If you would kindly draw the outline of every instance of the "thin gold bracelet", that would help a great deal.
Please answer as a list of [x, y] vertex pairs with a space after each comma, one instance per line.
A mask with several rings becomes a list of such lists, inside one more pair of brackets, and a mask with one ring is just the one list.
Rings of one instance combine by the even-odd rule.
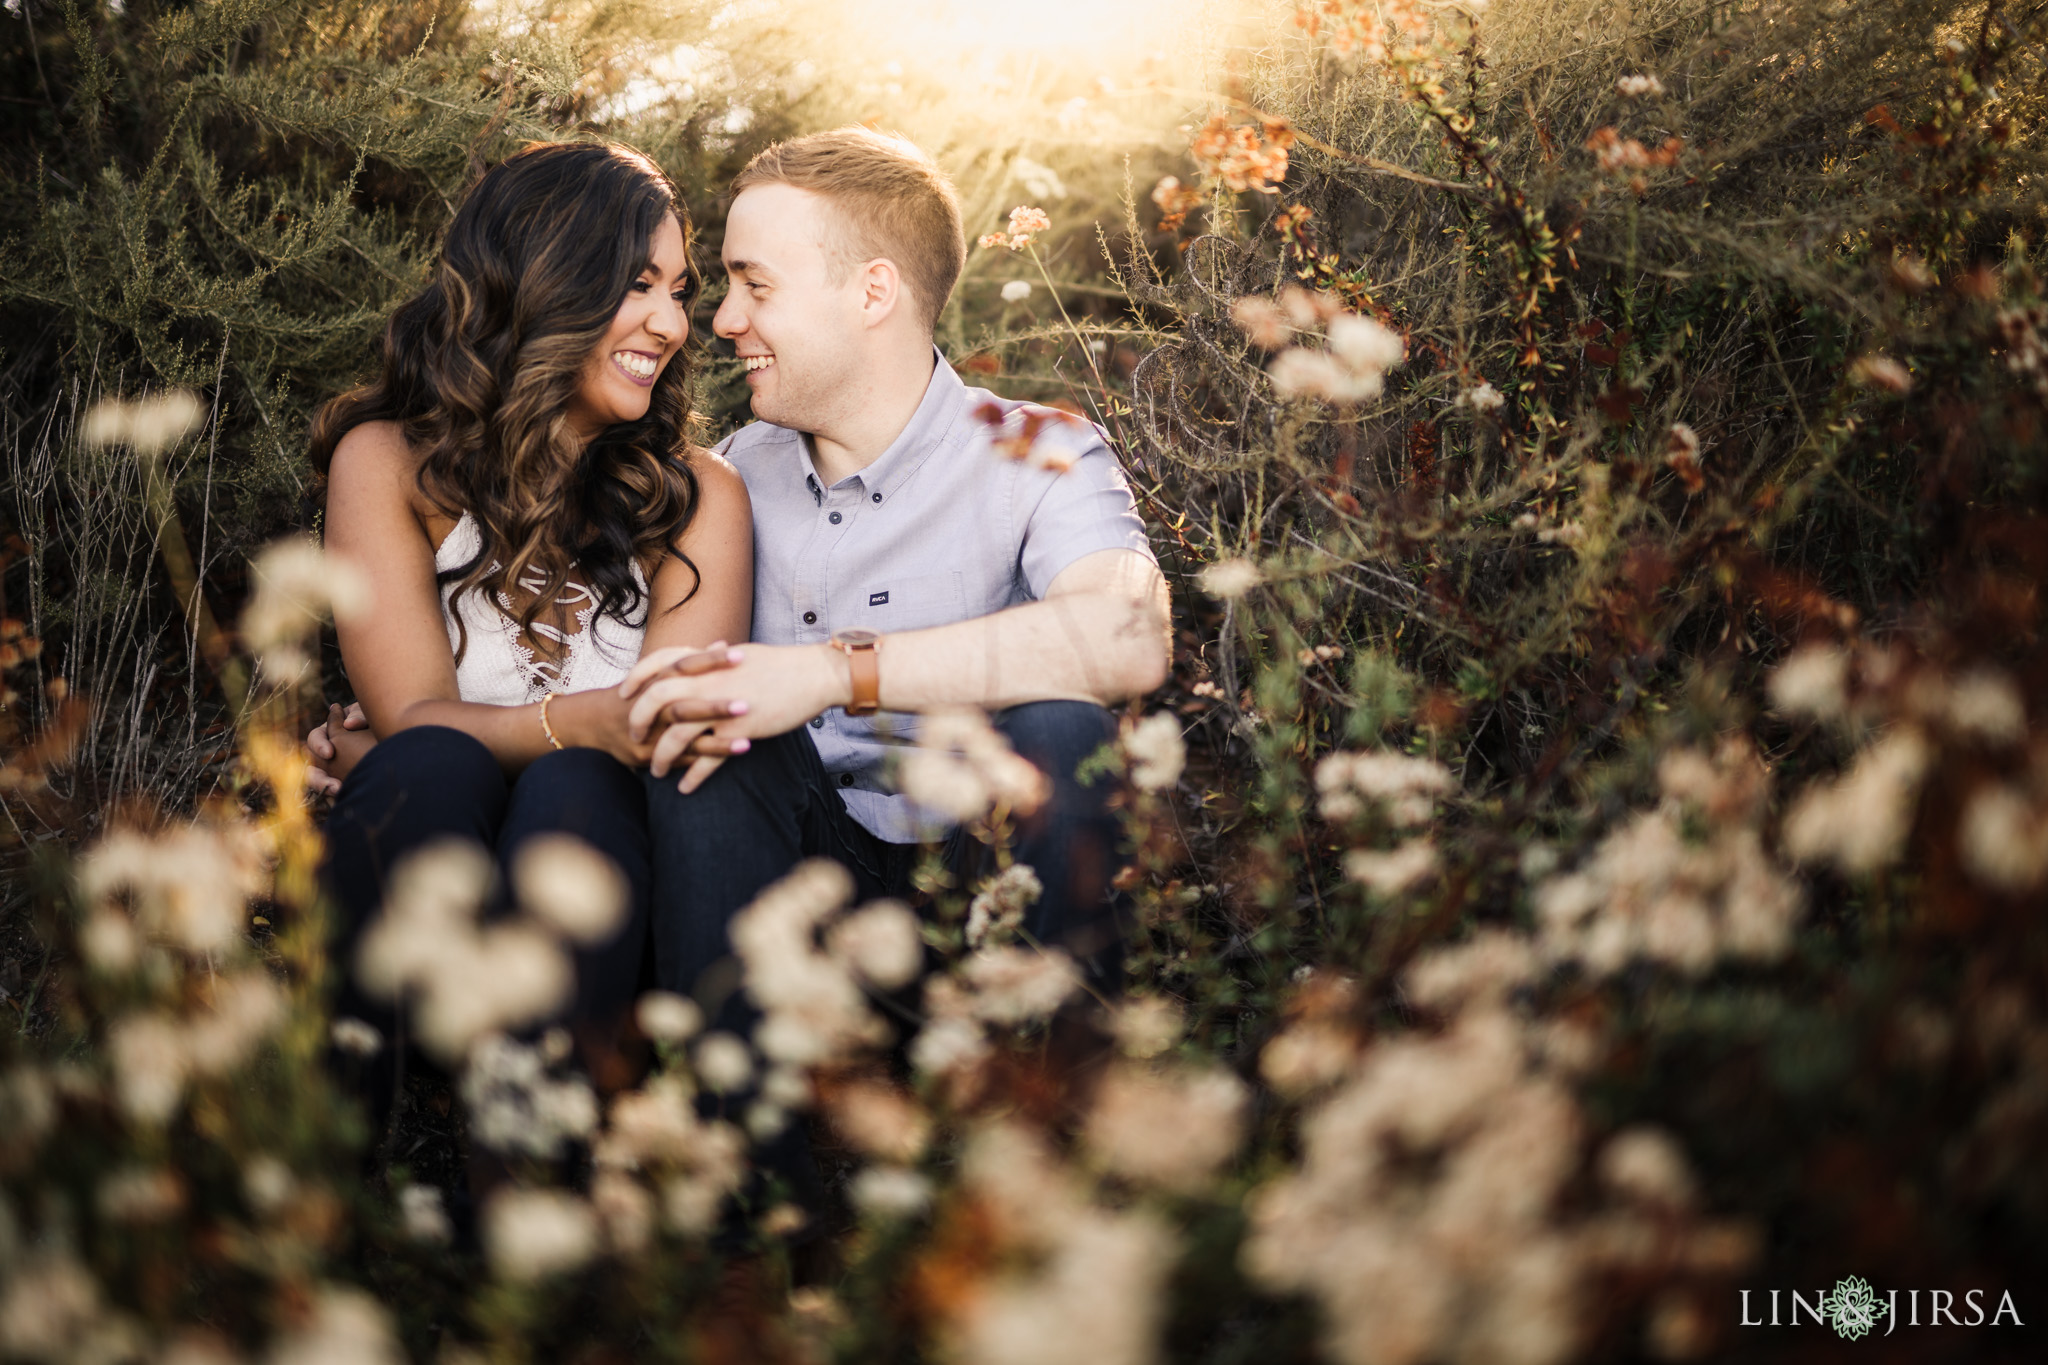
[[560, 694], [551, 690], [541, 701], [539, 709], [539, 721], [544, 734], [552, 749], [559, 751], [564, 748], [553, 730], [548, 717], [548, 705]]

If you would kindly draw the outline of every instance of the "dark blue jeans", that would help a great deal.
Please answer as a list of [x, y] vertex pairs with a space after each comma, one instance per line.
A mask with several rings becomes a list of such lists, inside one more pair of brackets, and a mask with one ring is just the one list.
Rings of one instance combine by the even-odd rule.
[[[727, 761], [695, 794], [679, 794], [675, 777], [646, 779], [658, 899], [653, 918], [656, 976], [664, 988], [698, 996], [728, 1027], [743, 1026], [748, 1012], [737, 999], [738, 971], [730, 959], [728, 928], [732, 916], [805, 856], [833, 857], [852, 872], [862, 901], [882, 896], [908, 897], [919, 849], [880, 840], [849, 816], [805, 729], [756, 742], [748, 754]], [[1034, 815], [1019, 822], [1012, 855], [1036, 871], [1045, 888], [1024, 927], [1040, 943], [1064, 947], [1084, 966], [1095, 989], [1112, 994], [1120, 986], [1123, 934], [1113, 880], [1120, 867], [1118, 822], [1106, 803], [1112, 785], [1104, 779], [1084, 787], [1075, 777], [1077, 766], [1117, 734], [1115, 719], [1100, 706], [1056, 700], [1020, 705], [991, 717], [1012, 747], [1050, 777], [1050, 798]], [[955, 831], [944, 847], [949, 866], [966, 886], [991, 869], [988, 850], [964, 831]]]
[[[426, 726], [401, 731], [373, 747], [347, 778], [327, 822], [327, 853], [321, 875], [337, 920], [330, 933], [337, 975], [341, 977], [336, 1013], [364, 1018], [391, 1039], [396, 1021], [389, 1005], [367, 998], [354, 983], [352, 971], [358, 940], [381, 904], [392, 867], [408, 853], [438, 839], [462, 837], [491, 850], [502, 871], [485, 918], [510, 909], [503, 870], [526, 840], [543, 833], [568, 833], [586, 841], [617, 864], [631, 888], [628, 919], [612, 940], [576, 950], [575, 997], [564, 1018], [576, 1037], [579, 1054], [602, 1086], [614, 1083], [617, 1030], [635, 1002], [645, 955], [651, 882], [646, 797], [641, 775], [599, 750], [579, 748], [548, 753], [509, 778], [483, 743], [450, 727]], [[375, 1118], [389, 1099], [391, 1048], [386, 1048], [365, 1085]]]

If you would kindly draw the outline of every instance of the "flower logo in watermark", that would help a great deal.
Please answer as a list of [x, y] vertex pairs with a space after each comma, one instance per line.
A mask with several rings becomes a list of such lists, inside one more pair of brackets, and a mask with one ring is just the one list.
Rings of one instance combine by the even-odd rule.
[[1839, 1280], [1831, 1293], [1823, 1298], [1821, 1307], [1829, 1323], [1841, 1338], [1858, 1340], [1873, 1328], [1884, 1312], [1876, 1292], [1868, 1282], [1857, 1276], [1849, 1276]]

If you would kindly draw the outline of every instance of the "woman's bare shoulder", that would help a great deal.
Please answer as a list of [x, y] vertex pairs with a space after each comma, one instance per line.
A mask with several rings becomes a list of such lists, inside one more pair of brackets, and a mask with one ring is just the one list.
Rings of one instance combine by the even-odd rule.
[[750, 503], [743, 477], [730, 462], [710, 449], [692, 447], [686, 457], [698, 480], [700, 495], [700, 512], [736, 512], [750, 516]]
[[423, 522], [447, 519], [420, 487], [421, 456], [406, 439], [401, 423], [385, 420], [366, 422], [353, 428], [337, 443], [329, 472], [330, 489], [344, 487], [385, 500], [403, 500]]

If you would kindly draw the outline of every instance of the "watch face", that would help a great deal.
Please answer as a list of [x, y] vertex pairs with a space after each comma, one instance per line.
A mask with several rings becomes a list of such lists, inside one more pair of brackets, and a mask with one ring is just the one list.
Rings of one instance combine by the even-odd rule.
[[874, 645], [882, 638], [878, 632], [867, 629], [848, 629], [836, 633], [833, 637], [834, 643], [856, 648]]

